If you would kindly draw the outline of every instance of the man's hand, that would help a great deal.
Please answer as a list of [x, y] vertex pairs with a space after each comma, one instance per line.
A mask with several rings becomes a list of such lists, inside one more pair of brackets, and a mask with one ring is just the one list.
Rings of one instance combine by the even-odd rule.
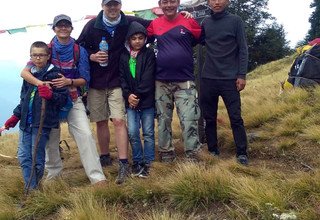
[[50, 100], [52, 97], [52, 92], [51, 88], [46, 85], [40, 85], [38, 86], [39, 96], [47, 100]]
[[96, 52], [98, 53], [92, 54], [90, 56], [90, 60], [98, 63], [104, 63], [108, 62], [108, 53], [101, 51]]
[[238, 91], [240, 92], [241, 91], [245, 88], [246, 84], [246, 80], [241, 78], [238, 78], [236, 82], [236, 86]]
[[128, 98], [129, 106], [129, 107], [133, 109], [136, 108], [139, 102], [139, 101], [138, 97], [134, 94], [130, 94]]
[[5, 123], [4, 128], [5, 126], [5, 129], [9, 130], [9, 128], [14, 128], [19, 121], [20, 119], [14, 115], [12, 115]]
[[183, 17], [188, 19], [189, 18], [193, 18], [193, 16], [190, 12], [186, 11], [181, 11], [180, 13], [185, 16]]

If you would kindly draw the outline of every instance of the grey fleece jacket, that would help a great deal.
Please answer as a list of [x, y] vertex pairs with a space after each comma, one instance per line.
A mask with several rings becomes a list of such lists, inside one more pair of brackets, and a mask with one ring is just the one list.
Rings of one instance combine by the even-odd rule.
[[246, 77], [248, 61], [248, 51], [245, 34], [243, 22], [239, 16], [231, 14], [228, 12], [224, 11], [219, 13], [214, 13], [209, 17], [205, 18], [202, 24], [202, 43], [206, 45], [206, 58], [201, 78], [227, 80], [240, 78], [245, 79]]

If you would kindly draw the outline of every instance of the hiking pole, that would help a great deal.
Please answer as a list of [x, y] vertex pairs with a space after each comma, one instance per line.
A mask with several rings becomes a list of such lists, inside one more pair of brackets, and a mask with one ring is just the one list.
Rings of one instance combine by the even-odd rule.
[[33, 176], [35, 172], [36, 158], [37, 152], [38, 150], [38, 146], [42, 133], [43, 126], [46, 107], [46, 100], [45, 98], [41, 98], [42, 104], [41, 102], [41, 107], [40, 122], [38, 131], [35, 142], [32, 158], [32, 167], [31, 174], [29, 178], [29, 180], [26, 187], [25, 195], [27, 198], [29, 191], [32, 179]]

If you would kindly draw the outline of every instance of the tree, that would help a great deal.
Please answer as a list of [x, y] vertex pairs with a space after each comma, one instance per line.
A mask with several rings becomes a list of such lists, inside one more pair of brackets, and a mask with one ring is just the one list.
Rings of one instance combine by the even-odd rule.
[[[249, 61], [248, 66], [249, 71], [254, 69], [257, 66], [283, 57], [289, 53], [288, 43], [285, 37], [285, 33], [283, 27], [278, 25], [275, 20], [268, 11], [268, 0], [230, 0], [228, 11], [241, 17], [244, 22], [246, 31], [249, 54]], [[204, 17], [210, 15], [210, 10], [207, 5], [205, 7], [206, 0], [191, 0], [186, 4], [182, 5], [180, 9], [192, 12], [194, 16], [200, 24]], [[199, 53], [199, 55], [203, 55], [203, 53]]]
[[310, 29], [307, 34], [306, 39], [307, 42], [312, 40], [315, 38], [320, 37], [320, 0], [315, 0], [311, 3], [310, 8], [313, 8], [314, 10], [311, 15], [309, 19], [309, 21], [311, 25]]
[[253, 47], [251, 51], [251, 59], [259, 65], [267, 63], [271, 61], [277, 60], [287, 55], [290, 51], [287, 40], [285, 38], [285, 32], [282, 25], [279, 25], [275, 22], [270, 25], [268, 25], [254, 38]]
[[[285, 33], [283, 27], [276, 24], [275, 19], [268, 11], [268, 0], [234, 0], [230, 2], [229, 11], [234, 14], [239, 15], [243, 20], [245, 24], [248, 45], [249, 55], [249, 63], [248, 65], [249, 71], [253, 69], [257, 66], [283, 57], [289, 53], [288, 43], [285, 38]], [[266, 24], [266, 21], [271, 22], [271, 25]]]

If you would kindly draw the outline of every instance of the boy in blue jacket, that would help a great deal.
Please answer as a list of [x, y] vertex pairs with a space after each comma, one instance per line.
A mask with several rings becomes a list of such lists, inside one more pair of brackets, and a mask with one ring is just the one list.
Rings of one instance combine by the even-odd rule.
[[[154, 123], [155, 109], [155, 56], [153, 50], [145, 46], [147, 34], [146, 30], [139, 22], [132, 22], [129, 28], [127, 35], [126, 50], [120, 55], [120, 79], [126, 106], [129, 139], [132, 149], [133, 164], [132, 167], [132, 175], [145, 178], [149, 175], [149, 171], [151, 164], [155, 157]], [[142, 127], [144, 146], [142, 146], [140, 135], [140, 127]]]
[[[5, 129], [14, 128], [20, 119], [20, 125], [18, 149], [18, 154], [17, 156], [21, 167], [26, 190], [32, 171], [32, 158], [33, 150], [38, 132], [42, 133], [41, 134], [38, 145], [34, 174], [32, 177], [30, 184], [30, 189], [35, 189], [39, 186], [39, 182], [44, 174], [45, 156], [45, 148], [51, 128], [57, 128], [59, 125], [59, 111], [67, 102], [68, 92], [66, 88], [60, 88], [50, 87], [50, 82], [52, 79], [59, 78], [59, 70], [49, 63], [50, 57], [50, 51], [46, 43], [40, 41], [36, 41], [31, 45], [30, 52], [31, 59], [35, 66], [31, 70], [32, 75], [41, 81], [45, 81], [49, 82], [43, 85], [35, 86], [23, 81], [20, 97], [20, 104], [14, 109], [13, 114], [5, 123]], [[42, 131], [39, 131], [39, 129], [41, 118], [41, 105], [44, 100], [46, 101]]]

